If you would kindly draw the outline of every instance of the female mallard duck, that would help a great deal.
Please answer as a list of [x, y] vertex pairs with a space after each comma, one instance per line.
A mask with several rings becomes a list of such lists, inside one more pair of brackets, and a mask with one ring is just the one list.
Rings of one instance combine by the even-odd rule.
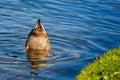
[[40, 20], [41, 19], [39, 19], [36, 24], [35, 26], [31, 31], [28, 36], [25, 46], [25, 50], [29, 53], [29, 51], [33, 51], [32, 52], [34, 51], [41, 54], [46, 55], [49, 53], [50, 53], [50, 42], [49, 42], [47, 34]]

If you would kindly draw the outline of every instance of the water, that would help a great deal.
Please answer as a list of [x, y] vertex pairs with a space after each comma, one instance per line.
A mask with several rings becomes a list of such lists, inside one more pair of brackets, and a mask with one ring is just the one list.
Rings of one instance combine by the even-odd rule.
[[[0, 79], [3, 80], [73, 80], [78, 73], [89, 63], [94, 61], [96, 56], [102, 55], [102, 54], [108, 50], [116, 47], [120, 45], [120, 1], [118, 0], [105, 0], [107, 1], [101, 0], [5, 0], [1, 0], [0, 3]], [[38, 68], [33, 71], [29, 66], [31, 65], [30, 61], [27, 58], [26, 52], [24, 50], [24, 45], [28, 34], [35, 24], [38, 19], [41, 19], [44, 26], [48, 34], [50, 41], [52, 49], [53, 56], [49, 58], [45, 67]]]

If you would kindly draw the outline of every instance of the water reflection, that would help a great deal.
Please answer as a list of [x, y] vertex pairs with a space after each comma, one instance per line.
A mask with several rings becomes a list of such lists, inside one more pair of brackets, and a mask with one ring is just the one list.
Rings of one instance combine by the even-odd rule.
[[32, 70], [31, 74], [38, 74], [35, 72], [35, 68], [36, 69], [48, 66], [47, 62], [48, 58], [46, 56], [43, 52], [40, 51], [42, 50], [28, 50], [27, 53], [27, 57], [29, 62], [31, 63], [29, 67], [32, 69]]

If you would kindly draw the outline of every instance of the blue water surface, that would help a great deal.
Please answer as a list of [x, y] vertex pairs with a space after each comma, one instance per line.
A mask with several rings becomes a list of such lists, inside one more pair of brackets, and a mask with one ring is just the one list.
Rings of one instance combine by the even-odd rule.
[[[101, 55], [108, 50], [120, 46], [120, 0], [0, 0], [0, 79], [3, 80], [74, 80], [76, 75], [89, 63], [94, 61], [96, 56], [100, 56]], [[24, 50], [24, 47], [28, 34], [34, 26], [36, 22], [40, 18], [47, 32], [51, 45], [51, 50], [53, 54], [53, 55], [49, 60], [46, 67], [39, 68], [34, 70], [35, 74], [31, 74], [32, 69], [29, 67], [30, 63], [27, 58], [26, 53]]]

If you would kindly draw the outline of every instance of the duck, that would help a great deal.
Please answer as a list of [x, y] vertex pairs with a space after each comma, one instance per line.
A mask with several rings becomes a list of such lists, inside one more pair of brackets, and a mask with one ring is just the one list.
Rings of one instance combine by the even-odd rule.
[[45, 28], [44, 28], [40, 19], [39, 18], [35, 25], [33, 29], [32, 29], [28, 35], [25, 45], [25, 49], [27, 52], [28, 53], [32, 52], [33, 54], [37, 54], [36, 53], [41, 55], [41, 54], [45, 56], [50, 53], [51, 48], [47, 33], [46, 32]]

